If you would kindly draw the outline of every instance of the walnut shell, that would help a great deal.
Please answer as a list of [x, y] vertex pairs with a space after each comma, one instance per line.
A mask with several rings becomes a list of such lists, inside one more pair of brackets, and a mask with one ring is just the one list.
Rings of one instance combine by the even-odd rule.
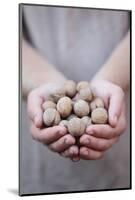
[[90, 104], [90, 109], [93, 110], [100, 107], [103, 108], [104, 108], [104, 103], [102, 99], [98, 97], [96, 97]]
[[45, 101], [42, 105], [42, 107], [44, 111], [48, 108], [56, 108], [56, 104], [54, 102], [50, 101]]
[[73, 109], [74, 107], [74, 112], [78, 117], [82, 117], [88, 115], [90, 111], [90, 109], [88, 103], [86, 101], [79, 99], [81, 100], [77, 100], [75, 103]]
[[90, 110], [92, 111], [97, 108], [96, 106], [96, 102], [94, 101], [93, 100], [90, 104]]
[[91, 118], [93, 123], [98, 124], [106, 124], [108, 119], [108, 114], [106, 110], [107, 109], [101, 108], [97, 108], [93, 110], [91, 114]]
[[80, 81], [77, 85], [77, 91], [79, 91], [84, 88], [87, 87], [89, 87], [89, 83], [86, 81]]
[[85, 116], [81, 118], [81, 119], [85, 125], [87, 127], [92, 124], [91, 119], [89, 116]]
[[66, 129], [68, 126], [68, 121], [67, 120], [63, 120], [61, 121], [60, 121], [59, 125], [62, 126], [64, 126]]
[[57, 103], [59, 99], [65, 96], [65, 92], [64, 88], [59, 88], [61, 89], [57, 89], [51, 94], [50, 95], [48, 99], [49, 100], [53, 101], [53, 102]]
[[74, 114], [71, 114], [67, 119], [68, 121], [73, 118], [74, 118], [78, 117]]
[[48, 126], [58, 125], [60, 121], [61, 120], [60, 115], [58, 112], [55, 108], [47, 108], [43, 114], [43, 120], [45, 125]]
[[78, 96], [79, 99], [82, 99], [86, 101], [91, 101], [93, 97], [92, 92], [90, 88], [91, 87], [86, 87], [82, 89], [80, 89]]
[[60, 98], [57, 104], [57, 109], [61, 116], [61, 117], [65, 118], [69, 116], [71, 114], [72, 108], [72, 100], [68, 97], [64, 97]]
[[64, 87], [65, 91], [65, 95], [66, 95], [72, 98], [75, 96], [76, 92], [76, 83], [74, 81], [70, 80], [69, 80], [65, 83]]
[[80, 118], [75, 118], [71, 119], [68, 123], [68, 130], [71, 135], [76, 136], [74, 137], [81, 136], [85, 131], [85, 125]]

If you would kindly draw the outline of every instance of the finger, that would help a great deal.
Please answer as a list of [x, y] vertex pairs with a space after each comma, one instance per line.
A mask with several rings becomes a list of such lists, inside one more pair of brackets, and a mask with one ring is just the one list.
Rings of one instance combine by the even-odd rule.
[[127, 122], [126, 121], [125, 113], [125, 109], [123, 108], [119, 119], [116, 127], [114, 128], [113, 128], [107, 124], [93, 125], [89, 126], [86, 130], [86, 133], [89, 135], [91, 135], [95, 137], [100, 138], [110, 139], [121, 135], [125, 131]]
[[114, 138], [112, 139], [108, 139], [98, 138], [85, 134], [82, 136], [81, 135], [80, 142], [81, 144], [86, 146], [87, 147], [97, 151], [105, 151], [110, 148], [113, 144], [117, 142], [119, 137]]
[[119, 90], [114, 94], [111, 95], [109, 105], [109, 111], [108, 109], [109, 115], [109, 122], [111, 126], [115, 127], [117, 124], [119, 117], [121, 113], [122, 108], [124, 99], [124, 93], [121, 89]]
[[78, 146], [74, 145], [71, 146], [63, 152], [60, 154], [66, 157], [70, 157], [71, 158], [78, 155], [79, 154], [79, 150]]
[[66, 135], [62, 137], [58, 140], [57, 141], [52, 143], [48, 146], [52, 151], [59, 152], [59, 153], [62, 152], [68, 148], [75, 143], [75, 138], [69, 134]]
[[102, 158], [104, 154], [104, 152], [100, 151], [96, 151], [85, 147], [81, 147], [80, 150], [80, 158], [87, 160], [96, 160]]
[[86, 130], [86, 133], [95, 137], [100, 138], [110, 139], [121, 135], [123, 132], [124, 134], [125, 128], [126, 130], [126, 126], [127, 122], [126, 124], [125, 109], [125, 105], [123, 105], [122, 111], [120, 116], [116, 127], [114, 128], [113, 128], [107, 124], [105, 126], [104, 124], [98, 125], [93, 125], [89, 126]]
[[87, 134], [95, 137], [100, 138], [110, 139], [116, 136], [115, 134], [116, 130], [107, 124], [103, 124], [99, 125], [92, 125], [87, 128], [86, 131]]
[[[80, 160], [80, 159], [79, 155], [70, 156], [69, 153], [68, 149], [67, 151], [66, 149], [65, 151], [60, 153], [61, 156], [68, 158], [70, 158], [70, 160], [73, 160], [71, 161], [76, 162]], [[79, 152], [79, 149], [78, 150]]]
[[66, 133], [67, 135], [67, 131], [65, 127], [56, 126], [48, 128], [42, 129], [42, 130], [38, 128], [33, 124], [31, 126], [31, 132], [33, 139], [34, 139], [45, 144], [48, 144], [57, 140], [61, 137], [65, 135]]
[[30, 118], [34, 123], [36, 127], [40, 128], [42, 125], [42, 118], [43, 112], [41, 106], [43, 102], [43, 99], [39, 96], [38, 95], [35, 91], [34, 91], [30, 93], [28, 97], [27, 110]]
[[61, 153], [62, 156], [70, 158], [73, 162], [76, 162], [80, 160], [79, 154], [79, 150], [78, 146], [74, 145], [70, 147], [68, 147], [70, 148]]
[[78, 156], [74, 156], [74, 157], [70, 159], [74, 162], [78, 162], [80, 159], [80, 157]]

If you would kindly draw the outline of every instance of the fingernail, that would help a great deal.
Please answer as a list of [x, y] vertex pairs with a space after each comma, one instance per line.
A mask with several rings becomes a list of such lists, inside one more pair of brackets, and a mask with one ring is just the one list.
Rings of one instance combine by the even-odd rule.
[[79, 157], [75, 157], [71, 159], [73, 160], [72, 161], [76, 162], [80, 160], [80, 158]]

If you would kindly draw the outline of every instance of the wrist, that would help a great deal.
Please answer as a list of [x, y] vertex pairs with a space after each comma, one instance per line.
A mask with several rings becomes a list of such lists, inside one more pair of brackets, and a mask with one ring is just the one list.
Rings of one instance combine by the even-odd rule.
[[120, 77], [119, 73], [115, 73], [117, 72], [113, 73], [112, 69], [111, 71], [107, 70], [107, 69], [112, 67], [104, 66], [93, 78], [91, 81], [92, 85], [93, 84], [98, 81], [103, 81], [101, 80], [106, 81], [107, 81], [112, 83], [118, 86], [124, 90], [122, 91], [126, 92], [128, 89], [128, 85], [125, 80], [122, 80], [124, 79]]

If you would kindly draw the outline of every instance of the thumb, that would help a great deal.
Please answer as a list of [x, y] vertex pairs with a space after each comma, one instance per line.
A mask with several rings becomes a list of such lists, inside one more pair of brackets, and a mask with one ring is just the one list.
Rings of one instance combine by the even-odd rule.
[[28, 97], [27, 108], [28, 114], [30, 118], [34, 123], [37, 128], [40, 128], [42, 125], [42, 116], [43, 112], [41, 107], [43, 100], [36, 92], [31, 92]]
[[123, 105], [124, 95], [123, 95], [119, 93], [115, 93], [117, 94], [113, 94], [110, 98], [109, 107], [109, 122], [111, 126], [115, 127], [117, 124], [117, 122], [121, 113], [122, 107]]

